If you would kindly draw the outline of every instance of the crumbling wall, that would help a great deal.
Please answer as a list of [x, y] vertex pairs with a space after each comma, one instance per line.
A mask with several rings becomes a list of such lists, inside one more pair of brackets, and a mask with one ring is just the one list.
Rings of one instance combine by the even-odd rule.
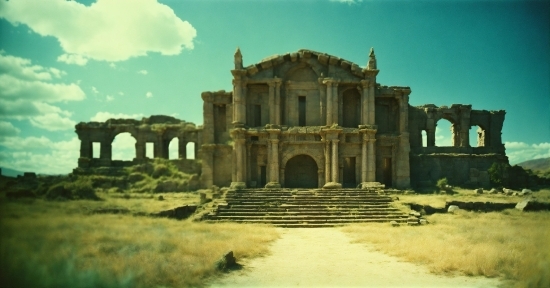
[[[187, 172], [200, 173], [195, 160], [187, 159], [186, 151], [186, 147], [189, 142], [195, 143], [195, 158], [197, 158], [200, 145], [202, 141], [202, 128], [196, 126], [192, 123], [177, 119], [173, 117], [161, 115], [154, 115], [147, 118], [142, 118], [142, 120], [128, 119], [110, 119], [104, 122], [80, 122], [75, 126], [78, 137], [81, 142], [80, 151], [80, 156], [78, 160], [78, 167], [82, 168], [103, 167], [121, 167], [139, 164], [151, 160], [146, 158], [146, 143], [154, 143], [154, 158], [161, 158], [168, 159], [168, 147], [171, 140], [175, 138], [179, 139], [178, 155], [178, 159], [172, 160], [181, 170]], [[122, 133], [128, 133], [136, 140], [135, 149], [135, 158], [131, 161], [112, 160], [112, 143], [116, 136]], [[93, 158], [93, 142], [100, 143], [100, 149], [99, 158]]]
[[484, 154], [480, 155], [472, 154], [418, 154], [410, 156], [411, 174], [411, 184], [415, 187], [434, 185], [438, 179], [447, 178], [450, 185], [468, 185], [487, 186], [487, 171], [493, 163], [507, 163], [508, 160], [506, 156], [499, 154]]

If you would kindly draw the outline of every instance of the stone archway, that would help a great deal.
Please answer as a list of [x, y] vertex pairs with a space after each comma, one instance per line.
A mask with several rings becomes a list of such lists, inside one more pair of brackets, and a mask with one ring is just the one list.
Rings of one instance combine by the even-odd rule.
[[316, 161], [312, 157], [307, 155], [302, 154], [293, 157], [287, 161], [285, 168], [285, 188], [318, 188], [318, 169]]

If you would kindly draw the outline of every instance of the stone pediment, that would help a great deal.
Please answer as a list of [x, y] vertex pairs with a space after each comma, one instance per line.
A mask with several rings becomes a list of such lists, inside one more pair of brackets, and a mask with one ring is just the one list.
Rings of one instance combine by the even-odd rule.
[[289, 78], [288, 75], [301, 68], [311, 68], [315, 73], [317, 78], [329, 77], [343, 81], [350, 80], [356, 80], [365, 79], [365, 68], [358, 65], [352, 62], [333, 55], [328, 54], [305, 49], [302, 49], [295, 52], [283, 54], [278, 54], [269, 56], [263, 59], [258, 63], [247, 66], [242, 69], [246, 71], [246, 76], [250, 79], [258, 79], [278, 77], [284, 80]]

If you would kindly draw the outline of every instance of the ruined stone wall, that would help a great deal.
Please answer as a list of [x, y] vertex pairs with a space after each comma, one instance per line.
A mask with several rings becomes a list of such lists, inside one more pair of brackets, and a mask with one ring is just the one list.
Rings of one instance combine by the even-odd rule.
[[[155, 115], [148, 118], [143, 118], [142, 120], [128, 119], [110, 119], [105, 122], [80, 122], [75, 126], [78, 137], [81, 142], [80, 151], [80, 156], [78, 160], [78, 167], [82, 168], [101, 167], [122, 167], [139, 164], [151, 160], [146, 157], [146, 143], [153, 143], [154, 151], [154, 158], [161, 158], [168, 159], [169, 155], [168, 146], [172, 139], [178, 138], [179, 142], [178, 153], [178, 159], [171, 160], [183, 171], [189, 173], [200, 173], [195, 160], [187, 159], [186, 151], [186, 147], [189, 142], [195, 143], [195, 156], [197, 159], [198, 152], [202, 139], [202, 131], [201, 127], [197, 127], [192, 123], [177, 119], [173, 117], [160, 115]], [[122, 133], [128, 133], [136, 140], [135, 149], [135, 156], [132, 161], [112, 160], [112, 143], [116, 136]], [[100, 143], [100, 149], [99, 158], [93, 158], [93, 143]]]
[[[501, 111], [472, 110], [470, 105], [462, 105], [454, 104], [450, 107], [444, 106], [438, 107], [432, 104], [415, 107], [409, 106], [409, 125], [411, 152], [410, 158], [411, 176], [411, 185], [416, 186], [434, 185], [438, 179], [446, 177], [451, 185], [467, 184], [484, 186], [488, 183], [487, 171], [494, 162], [508, 162], [502, 142], [501, 135], [505, 112]], [[435, 133], [437, 124], [442, 118], [451, 122], [452, 136], [452, 147], [441, 147], [436, 144]], [[478, 133], [478, 139], [469, 139], [469, 129], [475, 129]], [[422, 136], [422, 130], [426, 133], [426, 146], [423, 145]]]
[[440, 178], [447, 178], [450, 185], [473, 185], [478, 187], [482, 187], [487, 185], [489, 181], [487, 171], [493, 163], [507, 163], [508, 160], [506, 156], [499, 154], [483, 154], [479, 155], [473, 154], [418, 154], [410, 156], [411, 168], [411, 184], [415, 187], [430, 186], [435, 184]]

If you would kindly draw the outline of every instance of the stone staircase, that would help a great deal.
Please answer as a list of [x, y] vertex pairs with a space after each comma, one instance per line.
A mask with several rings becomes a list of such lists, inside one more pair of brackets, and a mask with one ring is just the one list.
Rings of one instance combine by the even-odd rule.
[[225, 221], [249, 223], [263, 223], [270, 224], [280, 227], [329, 227], [351, 223], [374, 222], [385, 222], [396, 221], [400, 223], [407, 223], [407, 215], [396, 208], [390, 206], [392, 199], [387, 196], [379, 195], [375, 190], [345, 189], [326, 190], [320, 189], [243, 189], [241, 190], [230, 190], [226, 192], [225, 196], [217, 201], [212, 212], [206, 215], [204, 219], [208, 221]]

